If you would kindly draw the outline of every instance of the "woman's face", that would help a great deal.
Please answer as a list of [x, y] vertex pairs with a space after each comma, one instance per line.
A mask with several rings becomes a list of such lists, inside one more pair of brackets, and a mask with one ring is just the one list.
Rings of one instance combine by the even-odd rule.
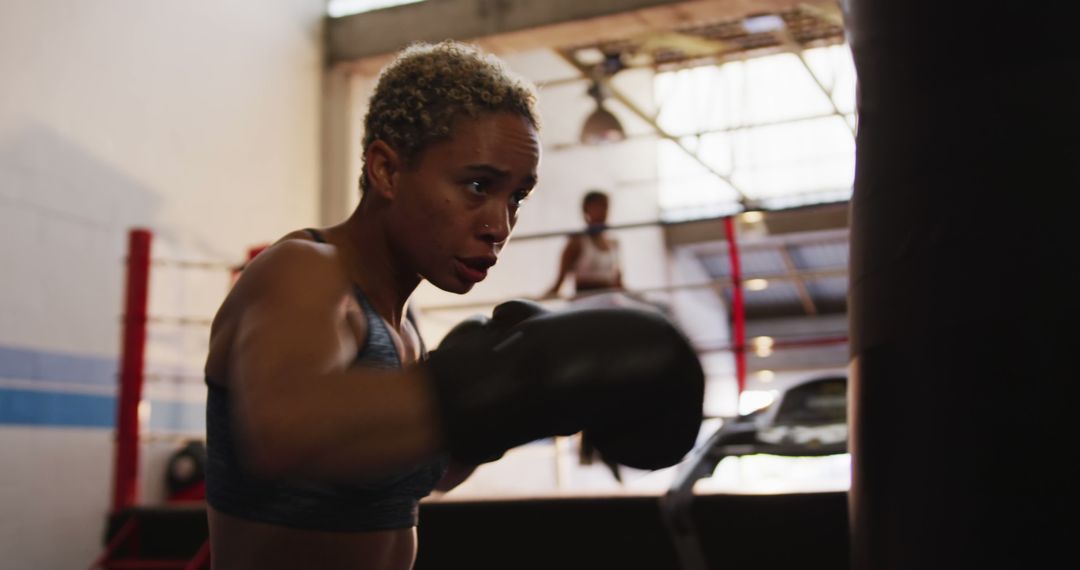
[[583, 209], [586, 223], [591, 225], [600, 224], [606, 224], [608, 213], [608, 202], [604, 200], [592, 200], [585, 204]]
[[393, 208], [396, 254], [409, 262], [413, 270], [439, 288], [456, 293], [465, 293], [486, 276], [516, 224], [519, 208], [536, 183], [540, 149], [538, 133], [526, 119], [514, 113], [500, 112], [458, 119], [449, 139], [435, 143], [422, 152], [413, 166], [399, 171]]

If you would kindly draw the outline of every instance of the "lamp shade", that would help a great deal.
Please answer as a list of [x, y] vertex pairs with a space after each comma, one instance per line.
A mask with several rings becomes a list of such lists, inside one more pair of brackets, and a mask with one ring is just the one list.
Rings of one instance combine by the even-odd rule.
[[585, 145], [596, 145], [617, 142], [624, 140], [626, 136], [622, 126], [618, 120], [613, 114], [598, 103], [597, 107], [586, 120], [582, 129], [580, 140]]

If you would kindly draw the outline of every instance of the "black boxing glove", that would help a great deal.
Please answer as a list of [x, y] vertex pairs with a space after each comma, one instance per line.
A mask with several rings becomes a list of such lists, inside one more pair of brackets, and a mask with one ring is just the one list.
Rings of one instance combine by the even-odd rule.
[[516, 304], [502, 314], [526, 314], [525, 318], [509, 319], [497, 327], [499, 309], [490, 321], [475, 319], [458, 326], [426, 361], [441, 418], [446, 445], [454, 456], [463, 461], [481, 463], [519, 445], [545, 437], [569, 435], [588, 428], [606, 445], [598, 448], [612, 460], [634, 468], [652, 469], [674, 465], [693, 447], [702, 419], [704, 376], [695, 352], [682, 334], [663, 316], [630, 309], [599, 309], [560, 313], [524, 310]]
[[[495, 345], [504, 339], [509, 328], [529, 318], [551, 312], [539, 304], [530, 300], [516, 299], [502, 303], [494, 308], [491, 318], [481, 315], [475, 315], [464, 320], [456, 325], [444, 336], [437, 350], [431, 352], [429, 358], [439, 351], [452, 351], [456, 346]], [[470, 455], [464, 458], [460, 454], [450, 453], [454, 459], [464, 463], [478, 464], [496, 461], [504, 455], [506, 449], [496, 449], [485, 455]]]
[[454, 326], [444, 337], [439, 345], [438, 350], [448, 349], [463, 343], [497, 343], [501, 341], [509, 328], [523, 321], [536, 316], [550, 313], [551, 312], [536, 302], [522, 299], [516, 299], [502, 303], [495, 307], [490, 319], [482, 315], [475, 315]]

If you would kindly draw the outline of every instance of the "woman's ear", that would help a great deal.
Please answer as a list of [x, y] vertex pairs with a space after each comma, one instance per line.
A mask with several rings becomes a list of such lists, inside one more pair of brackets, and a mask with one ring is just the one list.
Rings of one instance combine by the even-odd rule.
[[374, 140], [365, 151], [365, 164], [369, 185], [367, 191], [372, 192], [388, 200], [392, 200], [396, 193], [398, 179], [403, 165], [401, 156], [391, 147], [382, 140]]

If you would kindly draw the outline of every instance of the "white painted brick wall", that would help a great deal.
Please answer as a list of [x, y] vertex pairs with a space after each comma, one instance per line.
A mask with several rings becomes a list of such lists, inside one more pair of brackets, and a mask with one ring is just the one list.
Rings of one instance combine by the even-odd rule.
[[[0, 275], [0, 346], [115, 359], [118, 349], [124, 249], [128, 227], [144, 224], [158, 232], [157, 253], [190, 259], [241, 260], [249, 246], [316, 221], [319, 177], [319, 116], [322, 57], [320, 30], [324, 5], [321, 0], [190, 2], [39, 0], [0, 3]], [[109, 500], [114, 438], [113, 430], [0, 426], [0, 454], [4, 459], [0, 499], [4, 512], [0, 526], [0, 551], [13, 568], [75, 568], [87, 566], [98, 553]], [[154, 310], [210, 315], [224, 288], [221, 283], [154, 278]], [[206, 331], [178, 333], [152, 330], [150, 355], [160, 365], [201, 369]]]

